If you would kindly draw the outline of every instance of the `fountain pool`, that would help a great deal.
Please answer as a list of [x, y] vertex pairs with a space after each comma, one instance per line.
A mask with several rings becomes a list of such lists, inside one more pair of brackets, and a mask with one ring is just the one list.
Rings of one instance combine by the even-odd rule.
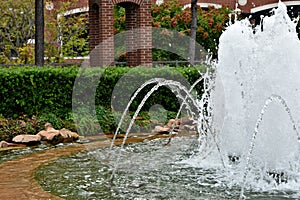
[[[193, 154], [197, 154], [198, 148], [198, 139], [195, 135], [188, 137], [183, 137], [173, 138], [171, 145], [163, 146], [167, 139], [159, 139], [125, 146], [113, 184], [110, 188], [109, 180], [111, 173], [112, 166], [114, 165], [113, 158], [109, 161], [105, 159], [110, 148], [96, 150], [83, 153], [79, 153], [69, 157], [62, 157], [50, 163], [44, 165], [36, 171], [35, 176], [39, 183], [43, 189], [63, 198], [76, 200], [85, 199], [195, 199], [213, 199], [217, 200], [228, 199], [238, 199], [240, 192], [240, 185], [231, 182], [237, 175], [235, 171], [236, 166], [230, 165], [230, 173], [217, 164], [213, 167], [211, 163], [205, 163], [201, 166], [197, 163], [190, 160]], [[250, 199], [275, 199], [279, 200], [292, 199], [299, 199], [300, 191], [299, 184], [293, 182], [294, 186], [287, 186], [283, 184], [276, 188], [274, 184], [267, 183], [272, 181], [270, 178], [265, 181], [266, 188], [260, 189], [254, 188], [245, 192], [245, 195]], [[118, 147], [113, 151], [119, 151]]]
[[[199, 101], [199, 108], [206, 111], [199, 116], [198, 125], [205, 128], [200, 130], [200, 137], [179, 137], [172, 140], [171, 145], [164, 147], [166, 140], [157, 140], [125, 146], [124, 148], [116, 147], [111, 149], [102, 149], [75, 154], [70, 157], [62, 157], [55, 161], [42, 166], [36, 173], [36, 178], [44, 189], [66, 199], [239, 199], [300, 199], [300, 171], [299, 134], [298, 127], [300, 123], [300, 42], [296, 33], [296, 23], [290, 20], [287, 14], [285, 5], [279, 1], [278, 9], [274, 10], [274, 15], [263, 19], [261, 27], [253, 28], [248, 20], [237, 21], [226, 30], [220, 38], [219, 59], [215, 66], [213, 75], [208, 78], [206, 98]], [[113, 183], [109, 182], [111, 173], [116, 171]], [[119, 167], [114, 169], [116, 159]], [[111, 158], [106, 157], [110, 152]]]

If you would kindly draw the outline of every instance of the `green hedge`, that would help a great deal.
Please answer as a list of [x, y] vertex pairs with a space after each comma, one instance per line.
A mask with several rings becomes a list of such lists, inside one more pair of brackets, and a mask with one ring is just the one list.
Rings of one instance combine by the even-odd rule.
[[45, 112], [51, 112], [60, 115], [70, 112], [72, 89], [78, 69], [74, 68], [68, 68], [56, 67], [58, 68], [46, 67], [41, 68], [35, 67], [17, 67], [15, 68], [0, 68], [0, 113], [6, 117], [17, 117], [24, 114], [31, 115], [36, 115]]
[[[185, 67], [171, 68], [167, 67], [159, 68], [147, 68], [139, 67], [135, 68], [125, 67], [90, 68], [83, 69], [74, 67], [13, 67], [11, 68], [0, 68], [0, 114], [5, 117], [14, 118], [24, 115], [32, 116], [33, 115], [40, 115], [46, 113], [52, 113], [61, 118], [66, 118], [72, 110], [72, 94], [74, 87], [75, 80], [77, 80], [76, 85], [78, 91], [74, 96], [78, 102], [82, 101], [82, 104], [94, 98], [95, 105], [107, 108], [111, 108], [111, 100], [112, 94], [117, 95], [119, 99], [113, 99], [117, 106], [112, 109], [116, 110], [121, 109], [140, 84], [152, 77], [161, 77], [179, 80], [186, 80], [191, 84], [196, 81], [199, 76], [198, 69], [193, 67]], [[155, 104], [162, 104], [167, 110], [176, 111], [179, 105], [174, 94], [169, 89], [162, 87], [154, 93], [144, 106], [146, 110]], [[131, 110], [136, 109], [140, 101], [153, 86], [152, 84], [143, 90], [131, 107]], [[93, 92], [91, 85], [98, 83], [95, 98]], [[201, 94], [201, 87], [197, 87], [197, 91]], [[116, 87], [118, 91], [113, 92]], [[120, 79], [120, 83], [116, 86]]]

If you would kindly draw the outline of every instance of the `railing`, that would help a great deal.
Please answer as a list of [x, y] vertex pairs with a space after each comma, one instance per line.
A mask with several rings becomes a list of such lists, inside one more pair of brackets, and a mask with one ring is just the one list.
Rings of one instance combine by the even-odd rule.
[[[158, 67], [167, 65], [170, 66], [174, 67], [183, 66], [189, 66], [191, 65], [189, 61], [177, 60], [173, 61], [153, 61], [153, 67]], [[49, 63], [51, 64], [46, 64], [44, 65], [56, 67], [57, 66], [81, 66], [81, 64], [79, 63]], [[0, 67], [9, 67], [13, 66], [15, 67], [19, 67], [36, 66], [33, 64], [0, 64]], [[113, 63], [117, 66], [126, 66], [126, 62], [118, 62], [116, 61]], [[204, 62], [202, 61], [196, 61], [193, 63], [198, 64], [200, 64]]]
[[[152, 64], [153, 67], [158, 67], [167, 65], [175, 67], [182, 66], [189, 66], [191, 65], [189, 61], [177, 60], [173, 61], [153, 61]], [[126, 63], [127, 62], [115, 62], [113, 63], [117, 66], [120, 65], [124, 65], [125, 67]], [[198, 64], [200, 64], [204, 62], [202, 61], [196, 61], [193, 63]]]
[[[81, 66], [81, 64], [79, 63], [48, 63], [50, 64], [45, 64], [45, 66], [54, 66], [52, 67], [61, 66], [74, 66], [76, 65]], [[37, 65], [31, 64], [0, 64], [0, 67], [32, 67]]]

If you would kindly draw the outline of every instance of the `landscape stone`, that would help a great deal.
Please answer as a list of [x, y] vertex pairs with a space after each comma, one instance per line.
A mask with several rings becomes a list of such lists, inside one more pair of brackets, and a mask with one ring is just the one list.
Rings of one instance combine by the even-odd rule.
[[59, 132], [64, 139], [63, 143], [64, 142], [73, 142], [78, 140], [79, 139], [79, 135], [78, 134], [67, 129], [64, 128], [59, 131]]
[[168, 134], [170, 130], [170, 128], [169, 127], [155, 126], [155, 127], [153, 131], [157, 133], [164, 134]]
[[23, 135], [18, 135], [13, 138], [12, 141], [16, 143], [26, 144], [27, 145], [31, 145], [40, 143], [41, 139], [41, 136], [37, 135], [31, 135], [21, 134]]
[[3, 148], [8, 147], [8, 142], [4, 141], [1, 141], [0, 144], [0, 148]]
[[40, 131], [37, 135], [39, 135], [40, 136], [42, 141], [49, 143], [54, 145], [60, 143], [65, 143], [77, 141], [79, 139], [79, 135], [76, 133], [64, 128], [60, 130], [58, 130], [54, 129], [50, 123], [46, 123], [44, 127], [45, 127], [45, 130]]

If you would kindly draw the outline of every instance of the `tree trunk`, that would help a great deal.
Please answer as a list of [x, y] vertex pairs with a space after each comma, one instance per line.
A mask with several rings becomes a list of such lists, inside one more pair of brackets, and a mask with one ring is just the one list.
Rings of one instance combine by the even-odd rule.
[[35, 0], [35, 65], [39, 66], [43, 66], [44, 64], [44, 0]]
[[194, 65], [195, 61], [195, 51], [196, 39], [197, 21], [197, 0], [191, 0], [191, 6], [192, 20], [190, 34], [189, 52], [189, 60], [191, 65]]

